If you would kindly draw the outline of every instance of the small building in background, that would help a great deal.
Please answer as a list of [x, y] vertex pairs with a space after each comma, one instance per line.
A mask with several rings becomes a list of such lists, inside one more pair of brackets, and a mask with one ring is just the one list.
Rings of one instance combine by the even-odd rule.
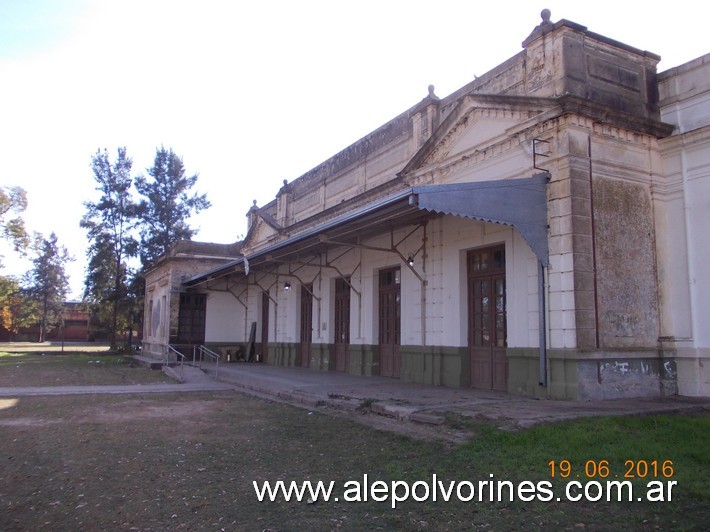
[[89, 329], [90, 311], [80, 302], [64, 302], [64, 319], [63, 326], [53, 330], [47, 335], [47, 340], [55, 340], [62, 339], [72, 341], [89, 341]]
[[[51, 330], [45, 338], [49, 341], [65, 340], [68, 341], [80, 341], [84, 342], [90, 340], [90, 329], [89, 325], [90, 319], [90, 312], [82, 302], [74, 301], [68, 301], [64, 303], [64, 319], [62, 325]], [[0, 341], [6, 342], [10, 341], [33, 342], [37, 341], [39, 337], [39, 325], [21, 328], [14, 336], [4, 327], [0, 326]]]

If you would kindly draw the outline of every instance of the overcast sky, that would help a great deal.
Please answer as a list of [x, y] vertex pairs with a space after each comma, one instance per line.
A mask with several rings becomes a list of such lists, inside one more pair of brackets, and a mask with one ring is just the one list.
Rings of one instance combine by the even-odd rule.
[[[245, 233], [245, 214], [255, 198], [260, 206], [273, 199], [284, 179], [294, 179], [424, 98], [431, 83], [441, 98], [520, 51], [522, 41], [540, 21], [540, 10], [550, 7], [553, 22], [565, 17], [611, 38], [661, 55], [660, 72], [710, 52], [707, 27], [709, 10], [704, 3], [681, 0], [656, 8], [653, 2], [500, 1], [448, 0], [269, 1], [161, 0], [0, 0], [0, 185], [19, 185], [27, 190], [30, 205], [24, 216], [30, 230], [49, 235], [53, 230], [77, 260], [68, 268], [74, 299], [81, 296], [85, 264], [86, 235], [79, 227], [84, 201], [97, 199], [90, 158], [100, 148], [107, 148], [113, 159], [118, 146], [126, 146], [136, 175], [151, 167], [156, 148], [162, 145], [181, 156], [189, 173], [199, 173], [197, 191], [206, 193], [214, 206], [190, 221], [199, 231], [196, 240], [231, 243]], [[20, 274], [28, 266], [6, 253], [3, 274]]]

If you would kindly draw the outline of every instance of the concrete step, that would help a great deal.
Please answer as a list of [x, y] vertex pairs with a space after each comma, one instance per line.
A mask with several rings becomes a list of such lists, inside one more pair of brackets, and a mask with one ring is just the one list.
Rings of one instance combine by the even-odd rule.
[[145, 356], [141, 355], [131, 355], [130, 357], [133, 361], [139, 365], [148, 367], [151, 369], [161, 369], [165, 364], [163, 360]]
[[[270, 397], [294, 404], [298, 404], [314, 408], [319, 407], [327, 407], [351, 412], [358, 410], [368, 412], [402, 421], [412, 421], [417, 423], [437, 425], [443, 424], [445, 418], [441, 416], [420, 412], [421, 407], [407, 405], [394, 401], [383, 401], [364, 396], [360, 397], [325, 392], [324, 389], [302, 389], [284, 384], [283, 380], [256, 376], [252, 373], [248, 374], [241, 374], [230, 367], [224, 370], [220, 368], [217, 380], [221, 382], [231, 384], [249, 393], [265, 397]], [[215, 376], [214, 365], [207, 369], [208, 375]]]

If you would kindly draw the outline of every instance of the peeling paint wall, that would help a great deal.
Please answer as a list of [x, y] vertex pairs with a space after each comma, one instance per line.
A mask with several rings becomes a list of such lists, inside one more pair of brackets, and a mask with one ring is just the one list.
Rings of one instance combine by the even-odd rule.
[[652, 397], [673, 395], [677, 393], [677, 373], [675, 361], [669, 360], [664, 360], [657, 358], [629, 358], [628, 353], [605, 353], [610, 357], [603, 360], [582, 360], [578, 362], [578, 400], [602, 400], [629, 397]]
[[655, 259], [654, 224], [649, 191], [644, 185], [596, 177], [593, 184], [597, 271], [599, 332], [601, 348], [655, 348], [659, 334], [658, 304]]

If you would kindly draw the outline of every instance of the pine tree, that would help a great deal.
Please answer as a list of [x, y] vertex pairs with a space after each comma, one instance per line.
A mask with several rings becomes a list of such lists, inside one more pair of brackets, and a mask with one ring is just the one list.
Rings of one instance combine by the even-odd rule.
[[111, 164], [107, 150], [99, 150], [92, 158], [92, 168], [97, 185], [96, 190], [102, 194], [97, 202], [85, 202], [86, 212], [81, 222], [81, 227], [87, 229], [91, 244], [87, 253], [89, 260], [89, 271], [85, 283], [85, 293], [91, 304], [98, 305], [104, 303], [110, 305], [110, 319], [109, 336], [112, 350], [117, 347], [117, 334], [119, 326], [120, 303], [126, 292], [126, 259], [137, 255], [137, 241], [132, 233], [137, 223], [137, 206], [131, 195], [132, 180], [131, 176], [132, 160], [127, 156], [126, 147], [118, 148], [117, 159]]
[[168, 252], [171, 245], [180, 240], [189, 240], [198, 232], [187, 224], [187, 218], [211, 206], [205, 194], [189, 193], [197, 181], [199, 175], [186, 176], [183, 161], [172, 150], [161, 147], [156, 152], [153, 167], [147, 169], [150, 179], [139, 175], [135, 181], [136, 189], [143, 198], [140, 203], [140, 211], [141, 260], [144, 270], [148, 268], [159, 258]]
[[64, 303], [68, 290], [69, 285], [65, 270], [66, 263], [72, 260], [64, 246], [59, 246], [56, 233], [51, 233], [50, 238], [44, 238], [40, 235], [36, 236], [34, 247], [35, 256], [32, 260], [33, 267], [25, 276], [24, 280], [25, 290], [29, 297], [37, 306], [39, 317], [39, 342], [45, 341], [48, 333], [62, 323], [63, 317]]

